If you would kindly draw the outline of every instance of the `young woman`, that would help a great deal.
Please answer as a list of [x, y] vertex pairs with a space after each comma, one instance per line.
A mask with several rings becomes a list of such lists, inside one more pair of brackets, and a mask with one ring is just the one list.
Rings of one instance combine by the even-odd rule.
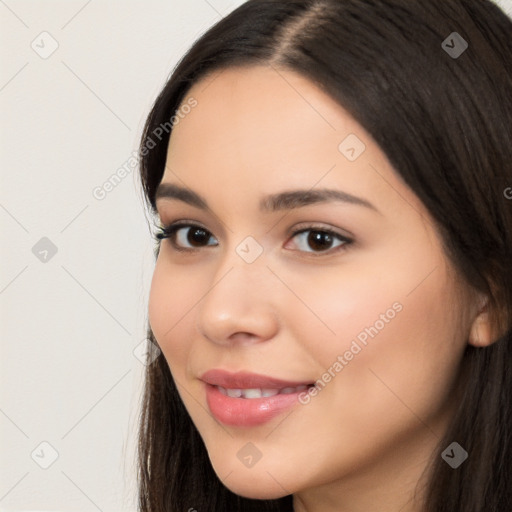
[[157, 257], [149, 301], [148, 336], [163, 352], [147, 369], [139, 438], [140, 511], [504, 512], [512, 510], [512, 409], [512, 23], [500, 9], [487, 0], [326, 0], [274, 1], [250, 0], [217, 23], [194, 44], [173, 72], [148, 117], [140, 149], [142, 185], [149, 208], [159, 221]]

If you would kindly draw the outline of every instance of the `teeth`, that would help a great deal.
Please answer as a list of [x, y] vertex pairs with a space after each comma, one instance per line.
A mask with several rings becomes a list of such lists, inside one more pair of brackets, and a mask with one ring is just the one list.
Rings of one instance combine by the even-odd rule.
[[241, 391], [244, 398], [250, 399], [255, 398], [261, 398], [262, 394], [260, 389], [246, 389]]
[[301, 385], [296, 387], [288, 387], [281, 389], [264, 388], [262, 389], [258, 388], [242, 389], [227, 389], [220, 386], [216, 386], [219, 391], [224, 395], [233, 398], [241, 398], [250, 399], [274, 396], [278, 394], [290, 394], [303, 391], [307, 389], [308, 385]]

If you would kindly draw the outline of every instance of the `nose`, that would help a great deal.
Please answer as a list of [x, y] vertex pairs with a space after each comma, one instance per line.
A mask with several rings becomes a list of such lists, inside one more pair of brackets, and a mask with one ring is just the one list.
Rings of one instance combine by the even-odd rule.
[[276, 336], [279, 326], [277, 311], [278, 298], [275, 292], [276, 280], [272, 273], [263, 262], [249, 264], [241, 260], [230, 259], [230, 262], [218, 269], [212, 282], [211, 288], [206, 294], [196, 310], [198, 331], [211, 342], [219, 345], [230, 346], [234, 344], [246, 344], [257, 343], [269, 340]]

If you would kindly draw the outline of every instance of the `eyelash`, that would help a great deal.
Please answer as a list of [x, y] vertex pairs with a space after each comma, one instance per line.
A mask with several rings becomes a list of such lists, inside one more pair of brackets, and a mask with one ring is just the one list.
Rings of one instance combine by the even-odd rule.
[[[185, 248], [177, 245], [174, 236], [179, 229], [186, 228], [198, 228], [211, 236], [213, 236], [208, 230], [199, 225], [190, 223], [178, 222], [167, 225], [158, 227], [160, 231], [153, 236], [159, 242], [164, 239], [169, 239], [174, 250], [181, 252], [194, 252], [208, 246], [189, 248]], [[301, 234], [310, 231], [320, 233], [327, 234], [343, 243], [333, 248], [322, 251], [297, 251], [300, 252], [305, 252], [310, 255], [317, 256], [329, 255], [336, 252], [347, 249], [353, 242], [353, 240], [330, 229], [316, 226], [307, 226], [291, 233], [292, 239]]]

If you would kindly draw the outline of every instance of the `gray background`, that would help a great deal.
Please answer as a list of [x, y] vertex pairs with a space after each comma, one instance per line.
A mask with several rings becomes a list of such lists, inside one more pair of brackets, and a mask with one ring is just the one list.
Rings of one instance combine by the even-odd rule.
[[[136, 482], [134, 470], [135, 436], [141, 385], [148, 294], [153, 266], [153, 249], [137, 177], [137, 167], [129, 160], [135, 151], [147, 111], [176, 62], [203, 31], [244, 1], [217, 0], [149, 1], [30, 1], [0, 0], [1, 64], [0, 74], [1, 166], [0, 222], [2, 237], [0, 276], [1, 340], [0, 351], [0, 511], [135, 511]], [[126, 177], [99, 200], [92, 193], [125, 165]], [[512, 15], [512, 0], [500, 0], [499, 4]]]

